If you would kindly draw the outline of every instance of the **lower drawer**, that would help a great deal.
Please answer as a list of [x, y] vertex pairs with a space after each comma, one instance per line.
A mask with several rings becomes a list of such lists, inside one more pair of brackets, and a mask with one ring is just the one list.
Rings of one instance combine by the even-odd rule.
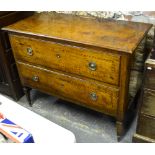
[[119, 91], [120, 90], [115, 87], [114, 87], [107, 85], [103, 85], [103, 83], [92, 80], [85, 78], [80, 77], [75, 77], [61, 73], [56, 72], [48, 70], [43, 68], [37, 67], [27, 64], [20, 62], [19, 61], [17, 65], [18, 67], [21, 79], [23, 85], [31, 87], [47, 93], [50, 94], [58, 96], [69, 100], [90, 108], [95, 109], [98, 111], [102, 112], [115, 116], [117, 111], [117, 107]]

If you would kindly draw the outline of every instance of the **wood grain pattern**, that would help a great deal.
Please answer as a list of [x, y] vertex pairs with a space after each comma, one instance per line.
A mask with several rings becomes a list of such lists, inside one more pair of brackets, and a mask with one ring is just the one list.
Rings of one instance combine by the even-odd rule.
[[[84, 76], [91, 78], [111, 84], [118, 85], [119, 83], [119, 73], [120, 57], [119, 55], [108, 53], [105, 49], [105, 52], [101, 51], [95, 51], [91, 49], [87, 49], [78, 47], [60, 44], [57, 43], [40, 40], [38, 40], [30, 38], [11, 35], [10, 38], [15, 57], [18, 60], [25, 62], [31, 63], [35, 65], [43, 66], [47, 68], [61, 70], [66, 72]], [[95, 63], [96, 65], [96, 70], [92, 71], [89, 67], [89, 63]], [[28, 56], [27, 52], [27, 48], [32, 48], [33, 52], [33, 54]]]
[[129, 99], [129, 92], [128, 94], [129, 88], [129, 83], [130, 73], [131, 57], [128, 55], [122, 55], [121, 59], [120, 72], [120, 93], [118, 105], [117, 112], [117, 123], [116, 121], [117, 129], [117, 135], [119, 140], [120, 136], [120, 135], [124, 134], [125, 130], [124, 129], [124, 124], [126, 113], [128, 109]]
[[[19, 62], [18, 63], [18, 67], [22, 81], [23, 85], [27, 86], [41, 90], [45, 92], [49, 92], [51, 94], [57, 95], [74, 100], [78, 101], [87, 106], [93, 107], [99, 109], [106, 110], [109, 114], [116, 115], [116, 112], [119, 92], [117, 88], [111, 87], [98, 82], [82, 78], [73, 77], [66, 74], [61, 73], [48, 70]], [[96, 93], [97, 97], [97, 99], [92, 101], [91, 97], [91, 93]], [[39, 81], [36, 82], [31, 79], [35, 76], [38, 76], [39, 80]]]
[[121, 87], [120, 94], [119, 103], [118, 107], [119, 105], [118, 111], [117, 120], [124, 121], [124, 117], [128, 107], [129, 99], [129, 92], [128, 94], [129, 88], [129, 83], [130, 73], [131, 57], [126, 55], [123, 55], [121, 58], [120, 77], [120, 89]]
[[60, 40], [67, 40], [70, 42], [76, 42], [89, 45], [101, 47], [111, 49], [117, 50], [132, 54], [142, 39], [148, 31], [152, 26], [151, 24], [138, 23], [123, 21], [106, 20], [106, 19], [100, 21], [96, 19], [80, 17], [75, 16], [71, 15], [67, 15], [54, 13], [53, 14], [45, 13], [39, 13], [41, 14], [36, 14], [35, 16], [28, 18], [27, 19], [16, 23], [11, 25], [4, 28], [2, 29], [8, 31], [17, 32], [21, 34], [30, 34], [38, 36], [44, 36], [50, 38], [54, 38]]

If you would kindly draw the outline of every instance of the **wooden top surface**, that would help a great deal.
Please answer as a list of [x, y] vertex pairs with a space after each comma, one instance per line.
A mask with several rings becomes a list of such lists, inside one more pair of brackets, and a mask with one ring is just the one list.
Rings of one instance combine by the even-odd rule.
[[54, 13], [49, 13], [46, 12], [42, 13], [37, 13], [34, 15], [2, 29], [8, 31], [34, 35], [57, 39], [70, 41], [78, 43], [106, 48], [117, 50], [132, 54], [132, 53], [140, 42], [151, 27], [153, 25], [149, 24], [140, 23], [123, 21], [105, 20], [106, 19], [100, 20], [91, 18], [81, 17], [73, 15], [60, 14]]

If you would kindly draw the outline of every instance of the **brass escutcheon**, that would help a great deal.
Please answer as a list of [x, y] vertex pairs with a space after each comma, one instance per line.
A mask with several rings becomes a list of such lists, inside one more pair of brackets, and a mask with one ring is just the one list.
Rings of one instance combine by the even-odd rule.
[[33, 81], [38, 82], [39, 81], [39, 77], [37, 76], [33, 76], [32, 79]]
[[94, 101], [98, 100], [97, 99], [97, 97], [96, 93], [92, 92], [90, 95], [90, 98]]
[[33, 51], [32, 48], [27, 48], [27, 53], [30, 57], [31, 56], [33, 55]]

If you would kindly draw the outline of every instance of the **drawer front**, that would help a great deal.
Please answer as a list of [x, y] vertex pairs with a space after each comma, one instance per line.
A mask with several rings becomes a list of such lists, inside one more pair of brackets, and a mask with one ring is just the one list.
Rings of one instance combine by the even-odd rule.
[[140, 116], [138, 123], [137, 133], [144, 136], [154, 139], [155, 139], [155, 118], [144, 115], [140, 115], [139, 118]]
[[18, 67], [21, 78], [23, 85], [25, 85], [33, 88], [38, 89], [44, 92], [61, 97], [67, 98], [81, 103], [85, 106], [105, 112], [112, 115], [116, 115], [116, 113], [118, 98], [119, 92], [117, 88], [108, 86], [96, 81], [92, 80], [87, 80], [84, 78], [74, 77], [53, 71], [49, 71], [49, 70], [37, 67], [30, 65], [24, 63], [18, 62]]
[[144, 95], [143, 100], [143, 102], [141, 112], [145, 114], [150, 115], [155, 117], [155, 91], [147, 89], [144, 89], [143, 97]]
[[48, 41], [46, 41], [35, 39], [19, 36], [11, 35], [10, 37], [12, 46], [15, 56], [16, 59], [22, 61], [31, 63], [38, 66], [42, 66], [47, 68], [59, 70], [87, 77], [115, 85], [118, 85], [119, 81], [119, 72], [120, 60], [120, 56], [116, 54], [109, 53], [105, 51], [96, 51], [91, 49], [81, 48], [73, 46], [65, 45]]
[[145, 79], [145, 87], [151, 89], [155, 90], [155, 64], [154, 66], [148, 65], [146, 66]]

